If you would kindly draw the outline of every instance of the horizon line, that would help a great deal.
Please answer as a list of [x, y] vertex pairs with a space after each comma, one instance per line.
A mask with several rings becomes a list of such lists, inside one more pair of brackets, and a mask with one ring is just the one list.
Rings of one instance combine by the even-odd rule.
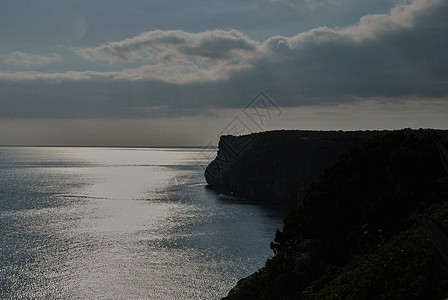
[[55, 148], [59, 147], [70, 148], [68, 147], [85, 148], [156, 148], [160, 149], [165, 148], [192, 148], [190, 149], [197, 148], [218, 148], [218, 146], [138, 146], [116, 145], [28, 145], [30, 144], [24, 145], [6, 145], [0, 144], [0, 147], [55, 147]]

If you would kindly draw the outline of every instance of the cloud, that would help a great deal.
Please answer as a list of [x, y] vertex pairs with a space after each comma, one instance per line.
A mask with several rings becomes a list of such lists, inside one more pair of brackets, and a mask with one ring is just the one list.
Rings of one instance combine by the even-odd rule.
[[31, 67], [47, 65], [59, 60], [60, 56], [53, 54], [49, 56], [44, 56], [16, 51], [6, 56], [6, 58], [2, 61], [6, 64], [10, 65], [14, 65], [26, 68], [30, 68]]
[[[270, 64], [274, 66], [277, 85], [271, 85], [280, 93], [287, 92], [298, 96], [293, 100], [287, 100], [290, 104], [303, 102], [317, 101], [322, 103], [369, 97], [398, 97], [420, 95], [426, 97], [442, 97], [448, 94], [448, 73], [441, 67], [448, 62], [448, 54], [445, 50], [448, 46], [448, 39], [444, 38], [448, 35], [448, 20], [437, 17], [443, 14], [448, 15], [448, 1], [418, 0], [411, 4], [395, 6], [389, 14], [363, 16], [358, 24], [344, 28], [335, 29], [321, 27], [290, 37], [275, 36], [269, 39], [261, 46], [267, 56], [254, 66], [259, 70], [267, 68]], [[295, 87], [291, 89], [292, 82], [296, 82]], [[253, 69], [254, 73], [260, 72]]]
[[140, 59], [141, 60], [147, 58], [152, 59], [157, 58], [162, 60], [167, 55], [181, 56], [183, 59], [194, 58], [200, 59], [205, 62], [209, 60], [214, 60], [227, 59], [232, 56], [239, 56], [249, 52], [256, 50], [257, 44], [237, 30], [224, 31], [220, 30], [208, 31], [195, 34], [186, 32], [179, 30], [171, 31], [173, 30], [164, 31], [156, 30], [119, 42], [111, 42], [98, 47], [79, 50], [80, 55], [85, 58], [91, 60], [105, 60], [111, 63], [119, 62], [123, 61], [128, 62]]
[[[418, 34], [418, 28], [428, 28], [434, 30], [445, 30], [448, 22], [445, 18], [443, 21], [438, 17], [445, 14], [448, 10], [448, 5], [447, 1], [427, 0], [416, 0], [412, 4], [404, 5], [398, 5], [392, 8], [389, 14], [366, 15], [361, 18], [358, 24], [350, 26], [345, 28], [331, 29], [327, 27], [319, 27], [297, 35], [291, 38], [279, 36], [273, 37], [269, 39], [264, 43], [264, 47], [274, 51], [285, 49], [286, 46], [288, 49], [305, 50], [308, 46], [329, 47], [332, 45], [338, 45], [354, 47], [359, 45], [366, 44], [374, 39], [385, 39], [390, 35], [400, 36], [406, 30], [410, 31], [416, 30], [410, 34]], [[433, 22], [435, 16], [438, 22]]]
[[145, 65], [135, 68], [127, 68], [120, 71], [110, 71], [106, 72], [92, 71], [70, 71], [58, 73], [45, 73], [33, 71], [13, 72], [0, 72], [0, 80], [11, 81], [21, 81], [25, 82], [36, 81], [42, 83], [88, 81], [97, 82], [110, 81], [111, 85], [115, 81], [156, 81], [173, 84], [190, 84], [219, 81], [229, 79], [232, 73], [251, 67], [247, 62], [241, 62], [237, 64], [218, 64], [208, 69], [196, 65], [190, 62], [184, 62], [180, 64]]
[[230, 72], [240, 70], [248, 67], [247, 61], [256, 52], [258, 44], [237, 30], [224, 31], [220, 30], [208, 31], [195, 34], [178, 30], [174, 31], [164, 31], [156, 30], [119, 42], [111, 42], [97, 47], [78, 50], [79, 55], [85, 59], [92, 61], [105, 61], [112, 64], [119, 63], [130, 63], [141, 60], [143, 67], [123, 70], [116, 78], [121, 79], [126, 76], [132, 80], [158, 80], [181, 84], [202, 81], [212, 81], [225, 79], [229, 77]]
[[[260, 90], [265, 90], [280, 106], [331, 105], [383, 98], [400, 100], [410, 98], [423, 103], [428, 99], [448, 99], [448, 73], [445, 66], [448, 62], [448, 19], [448, 0], [416, 0], [411, 3], [397, 5], [387, 14], [368, 15], [361, 18], [357, 24], [342, 28], [319, 27], [290, 37], [274, 36], [261, 43], [253, 40], [237, 30], [217, 30], [193, 33], [176, 30], [147, 32], [131, 38], [90, 48], [77, 49], [78, 55], [91, 64], [94, 70], [47, 73], [37, 72], [0, 72], [0, 118], [24, 117], [107, 118], [143, 118], [164, 115], [171, 116], [199, 112], [209, 108], [242, 108]], [[163, 107], [163, 109], [146, 109], [149, 107]]]

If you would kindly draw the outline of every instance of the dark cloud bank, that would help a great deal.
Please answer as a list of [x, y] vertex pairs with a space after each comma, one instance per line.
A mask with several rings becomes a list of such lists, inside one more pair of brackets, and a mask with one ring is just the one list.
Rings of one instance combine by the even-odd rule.
[[[194, 34], [181, 31], [153, 31], [118, 42], [113, 42], [93, 48], [76, 49], [77, 54], [87, 61], [115, 66], [130, 64], [114, 72], [101, 71], [50, 73], [30, 72], [0, 73], [0, 118], [138, 118], [194, 114], [209, 108], [241, 108], [260, 90], [265, 90], [280, 106], [326, 105], [380, 98], [403, 100], [447, 99], [448, 93], [448, 1], [416, 0], [410, 4], [395, 7], [386, 15], [370, 15], [362, 17], [358, 24], [348, 27], [335, 29], [321, 27], [290, 37], [274, 36], [262, 43], [258, 43], [236, 30], [229, 31], [217, 30]], [[15, 57], [22, 57], [52, 63], [57, 60], [15, 53]]]

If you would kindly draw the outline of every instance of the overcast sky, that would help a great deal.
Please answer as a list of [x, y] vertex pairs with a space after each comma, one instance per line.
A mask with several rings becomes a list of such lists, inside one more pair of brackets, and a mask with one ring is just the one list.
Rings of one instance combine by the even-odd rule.
[[448, 128], [448, 0], [247, 0], [241, 1], [119, 0], [45, 0], [39, 1], [1, 0], [0, 8], [0, 144], [81, 145], [127, 145], [146, 146], [205, 145], [216, 140], [222, 133], [243, 133], [274, 129], [392, 129], [408, 127], [417, 128]]

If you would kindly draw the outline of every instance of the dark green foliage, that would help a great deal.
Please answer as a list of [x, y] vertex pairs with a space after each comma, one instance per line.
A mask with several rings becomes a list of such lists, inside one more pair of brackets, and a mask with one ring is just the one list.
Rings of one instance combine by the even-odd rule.
[[[294, 209], [285, 219], [285, 225], [283, 233], [278, 234], [274, 244], [274, 249], [279, 252], [283, 251], [289, 247], [280, 242], [285, 241], [290, 242], [299, 237], [304, 238], [316, 238], [323, 239], [331, 243], [340, 252], [346, 252], [346, 259], [350, 258], [348, 251], [362, 252], [365, 245], [371, 242], [361, 238], [366, 230], [371, 238], [380, 240], [390, 236], [409, 226], [409, 216], [420, 204], [428, 200], [427, 194], [436, 188], [438, 179], [444, 176], [444, 170], [433, 141], [428, 137], [418, 139], [411, 134], [395, 133], [382, 137], [376, 138], [360, 146], [354, 148], [346, 154], [342, 155], [338, 162], [326, 170], [316, 183], [312, 184], [304, 200], [304, 209]], [[336, 255], [340, 259], [342, 253]], [[381, 236], [377, 235], [380, 229]]]
[[[436, 251], [423, 228], [414, 224], [411, 228], [393, 237], [389, 241], [365, 255], [360, 256], [343, 268], [338, 268], [334, 266], [330, 266], [321, 278], [314, 283], [314, 294], [309, 298], [316, 299], [443, 299], [448, 293], [448, 268]], [[437, 207], [438, 212], [445, 214], [444, 220], [447, 221], [448, 205], [442, 205]]]
[[[416, 136], [409, 132], [403, 131], [376, 137], [354, 148], [342, 155], [334, 165], [326, 169], [323, 175], [308, 189], [301, 208], [295, 208], [284, 218], [284, 231], [278, 231], [271, 247], [277, 255], [268, 262], [265, 267], [244, 284], [245, 295], [254, 299], [421, 299], [443, 298], [448, 296], [448, 269], [421, 226], [417, 222], [416, 216], [420, 213], [426, 213], [436, 221], [440, 228], [448, 233], [448, 182], [448, 178], [432, 138], [429, 134]], [[237, 292], [231, 298], [239, 297]]]

